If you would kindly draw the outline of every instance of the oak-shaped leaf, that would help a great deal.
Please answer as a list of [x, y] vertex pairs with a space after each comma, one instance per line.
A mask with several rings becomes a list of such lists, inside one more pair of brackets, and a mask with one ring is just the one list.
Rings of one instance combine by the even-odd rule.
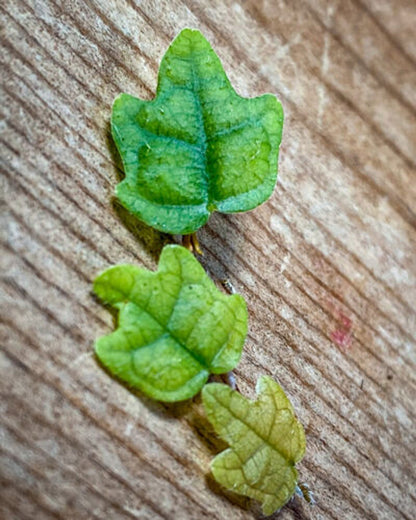
[[247, 330], [247, 311], [244, 299], [239, 295], [227, 295], [217, 289], [193, 255], [182, 246], [168, 245], [162, 251], [157, 272], [153, 272], [131, 265], [122, 265], [111, 267], [96, 278], [93, 289], [99, 298], [119, 311], [118, 328], [112, 333], [97, 340], [95, 347], [98, 358], [110, 372], [131, 386], [139, 389], [151, 397], [163, 401], [180, 401], [194, 396], [204, 385], [210, 373], [220, 374], [232, 370], [239, 361]]
[[204, 36], [198, 30], [184, 29], [171, 44], [161, 62], [156, 97], [148, 102], [123, 93], [114, 101], [111, 124], [113, 137], [123, 162], [126, 178], [117, 186], [116, 194], [123, 205], [145, 223], [161, 231], [173, 234], [190, 234], [205, 224], [213, 211], [230, 213], [247, 211], [254, 208], [269, 198], [276, 184], [278, 153], [282, 133], [283, 115], [282, 108], [276, 97], [270, 94], [248, 99], [239, 96], [232, 87], [217, 56]]
[[262, 376], [258, 381], [256, 389], [259, 398], [254, 402], [247, 399], [227, 385], [216, 383], [206, 385], [202, 392], [203, 403], [208, 418], [221, 438], [231, 446], [215, 457], [210, 465], [214, 478], [224, 487], [237, 493], [254, 498], [261, 502], [264, 514], [269, 515], [282, 507], [293, 496], [297, 483], [297, 473], [295, 465], [303, 456], [305, 451], [305, 436], [303, 428], [294, 415], [293, 407], [280, 386], [268, 376]]

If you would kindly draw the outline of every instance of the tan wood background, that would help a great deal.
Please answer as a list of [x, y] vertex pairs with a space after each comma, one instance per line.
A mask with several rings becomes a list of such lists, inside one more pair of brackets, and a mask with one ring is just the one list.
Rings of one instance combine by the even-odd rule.
[[199, 399], [167, 407], [130, 392], [103, 372], [92, 355], [93, 340], [113, 329], [112, 315], [91, 296], [91, 282], [98, 272], [115, 263], [130, 262], [153, 269], [163, 244], [171, 240], [135, 221], [113, 201], [113, 189], [120, 176], [108, 129], [112, 100], [122, 90], [149, 100], [155, 92], [158, 64], [171, 39], [185, 26], [199, 28], [214, 45], [237, 92], [248, 97], [271, 91], [281, 98], [286, 116], [278, 185], [271, 199], [253, 212], [231, 216], [215, 215], [198, 235], [204, 251], [203, 265], [214, 279], [228, 278], [249, 302], [250, 330], [242, 361], [235, 373], [241, 391], [252, 397], [257, 376], [269, 373], [279, 380], [292, 400], [307, 433], [307, 455], [299, 465], [300, 477], [316, 492], [315, 508], [296, 498], [275, 517], [281, 519], [416, 519], [415, 389], [416, 215], [416, 3], [410, 0], [261, 0], [216, 2], [115, 0], [5, 0], [2, 4], [2, 186], [3, 192], [2, 301], [1, 406], [0, 517], [4, 519], [261, 519], [260, 507], [250, 501], [221, 491], [209, 475], [209, 461], [221, 448], [203, 417]]

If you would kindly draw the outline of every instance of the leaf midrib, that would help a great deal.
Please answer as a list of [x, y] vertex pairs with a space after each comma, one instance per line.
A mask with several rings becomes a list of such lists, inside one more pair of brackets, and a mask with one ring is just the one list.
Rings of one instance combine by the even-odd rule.
[[[232, 417], [242, 423], [251, 431], [262, 441], [269, 447], [279, 455], [283, 460], [287, 462], [287, 464], [293, 467], [295, 466], [295, 462], [290, 460], [277, 448], [272, 444], [271, 444], [269, 440], [265, 438], [249, 424], [240, 417], [236, 415], [233, 411], [220, 400], [215, 394], [211, 394], [214, 400], [224, 408], [225, 408]], [[256, 402], [252, 403], [248, 403], [248, 406], [256, 406]], [[231, 443], [229, 443], [231, 449], [235, 449]], [[282, 408], [278, 411], [283, 410]]]
[[[187, 352], [193, 359], [199, 363], [204, 370], [211, 371], [211, 365], [208, 365], [204, 359], [200, 357], [187, 347], [170, 329], [168, 325], [173, 314], [177, 303], [179, 301], [181, 292], [182, 292], [184, 286], [182, 283], [170, 315], [168, 319], [166, 324], [163, 323], [146, 309], [137, 302], [129, 299], [129, 301], [153, 320], [159, 325], [163, 332], [157, 339], [160, 339], [163, 335], [167, 334], [173, 338], [177, 344]], [[134, 349], [134, 351], [140, 350], [141, 347]], [[213, 357], [215, 358], [217, 354]], [[223, 345], [220, 346], [223, 348]]]
[[[160, 322], [157, 318], [144, 308], [139, 305], [135, 302], [129, 302], [137, 307], [148, 316], [152, 319], [160, 326], [162, 330], [162, 334], [155, 340], [151, 344], [155, 342], [165, 335], [168, 335], [173, 338], [178, 345], [182, 348], [196, 361], [200, 364], [202, 368], [206, 370], [210, 370], [210, 368], [203, 359], [198, 356], [185, 345], [183, 343], [168, 327]], [[133, 349], [135, 352], [146, 346], [150, 345], [148, 344]]]
[[207, 209], [209, 210], [212, 201], [211, 192], [212, 187], [211, 184], [211, 177], [210, 172], [208, 169], [207, 150], [208, 146], [208, 138], [206, 130], [206, 125], [203, 106], [200, 95], [201, 87], [198, 74], [195, 74], [194, 65], [194, 60], [193, 56], [190, 60], [192, 79], [192, 93], [197, 106], [199, 123], [200, 128], [199, 135], [201, 136], [200, 149], [204, 166], [204, 178], [206, 187]]

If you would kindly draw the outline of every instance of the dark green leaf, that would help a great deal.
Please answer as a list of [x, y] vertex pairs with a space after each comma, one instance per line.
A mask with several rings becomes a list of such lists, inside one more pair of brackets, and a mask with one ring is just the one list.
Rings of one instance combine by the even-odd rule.
[[278, 150], [281, 139], [283, 116], [281, 105], [273, 95], [269, 94], [246, 100], [235, 93], [217, 56], [208, 42], [199, 31], [184, 29], [172, 43], [161, 62], [156, 98], [151, 101], [144, 101], [123, 93], [115, 100], [112, 117], [112, 133], [123, 161], [126, 177], [117, 187], [117, 196], [125, 207], [143, 221], [159, 230], [174, 234], [190, 234], [205, 224], [213, 210], [228, 213], [247, 211], [254, 208], [268, 199], [276, 185]]

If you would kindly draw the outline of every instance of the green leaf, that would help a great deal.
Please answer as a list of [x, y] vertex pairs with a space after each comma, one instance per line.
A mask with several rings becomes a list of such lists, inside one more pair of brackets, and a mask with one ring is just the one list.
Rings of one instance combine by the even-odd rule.
[[214, 383], [206, 385], [202, 392], [203, 403], [208, 418], [217, 432], [231, 447], [215, 457], [210, 466], [215, 479], [223, 486], [237, 493], [254, 498], [262, 502], [262, 510], [267, 516], [279, 509], [293, 496], [297, 483], [297, 472], [294, 466], [303, 457], [305, 450], [305, 436], [303, 428], [294, 415], [293, 407], [280, 386], [269, 377], [263, 376], [258, 380], [257, 387], [258, 399], [253, 403], [226, 385]]
[[247, 211], [254, 208], [269, 198], [276, 184], [278, 152], [282, 134], [283, 114], [281, 106], [275, 96], [268, 94], [249, 99], [242, 98], [235, 92], [226, 76], [220, 61], [208, 42], [198, 30], [184, 29], [171, 44], [161, 62], [156, 97], [149, 102], [122, 93], [114, 102], [111, 125], [112, 134], [122, 159], [126, 177], [117, 187], [117, 196], [126, 208], [147, 224], [161, 231], [174, 234], [190, 234], [205, 224], [213, 210], [228, 213]]
[[94, 283], [94, 290], [100, 299], [119, 310], [118, 329], [114, 332], [97, 340], [95, 348], [98, 357], [111, 373], [155, 399], [163, 401], [180, 401], [194, 396], [204, 385], [210, 373], [220, 374], [232, 370], [239, 361], [247, 330], [247, 311], [244, 299], [239, 295], [228, 296], [217, 289], [193, 255], [183, 247], [169, 244], [163, 249], [157, 271], [153, 272], [130, 265], [121, 265], [110, 268], [97, 277]]

